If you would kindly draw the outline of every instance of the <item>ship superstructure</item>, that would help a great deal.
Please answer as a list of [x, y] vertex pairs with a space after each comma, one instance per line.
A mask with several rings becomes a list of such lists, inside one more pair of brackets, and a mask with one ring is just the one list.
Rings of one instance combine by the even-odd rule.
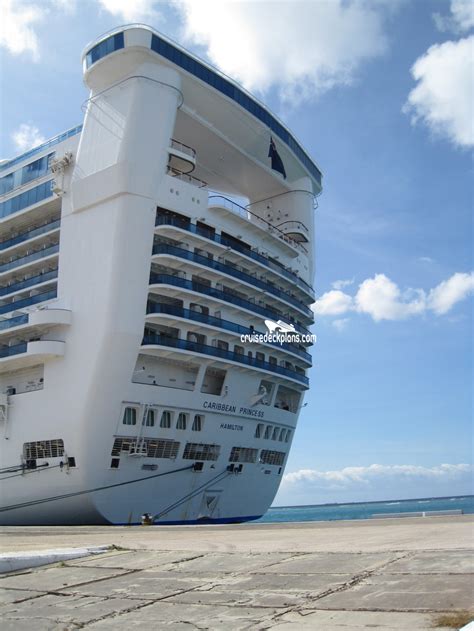
[[[311, 359], [307, 337], [312, 321], [314, 258], [314, 200], [321, 190], [321, 172], [284, 125], [237, 84], [147, 26], [132, 25], [110, 32], [86, 48], [83, 57], [84, 79], [90, 90], [83, 124], [0, 166], [0, 524], [134, 524], [146, 513], [154, 524], [242, 521], [260, 517], [271, 504], [282, 477], [308, 381]], [[241, 341], [267, 333], [272, 328], [300, 333], [302, 342]]]

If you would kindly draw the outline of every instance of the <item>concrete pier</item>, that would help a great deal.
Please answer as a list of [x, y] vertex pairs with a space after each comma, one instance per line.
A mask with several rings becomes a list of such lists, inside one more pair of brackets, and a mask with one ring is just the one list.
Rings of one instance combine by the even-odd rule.
[[58, 564], [0, 575], [0, 627], [3, 631], [101, 629], [245, 630], [278, 629], [336, 631], [375, 629], [385, 631], [449, 629], [438, 624], [441, 614], [469, 611], [474, 603], [473, 563], [474, 515], [393, 519], [359, 521], [176, 527], [16, 527], [0, 527], [0, 552], [29, 552], [35, 550], [111, 545], [116, 547], [103, 554], [71, 560]]

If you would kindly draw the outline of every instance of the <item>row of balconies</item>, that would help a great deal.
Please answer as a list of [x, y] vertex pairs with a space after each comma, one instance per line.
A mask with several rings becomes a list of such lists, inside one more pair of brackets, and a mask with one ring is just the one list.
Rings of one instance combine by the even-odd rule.
[[157, 214], [155, 225], [159, 228], [161, 226], [170, 226], [181, 230], [185, 230], [199, 237], [204, 238], [214, 243], [235, 251], [271, 270], [281, 277], [282, 276], [303, 291], [306, 297], [309, 296], [312, 302], [315, 296], [313, 288], [309, 285], [294, 272], [275, 259], [265, 255], [247, 244], [236, 239], [230, 239], [220, 234], [217, 234], [212, 226], [199, 226], [186, 219], [184, 216], [180, 217], [169, 214]]

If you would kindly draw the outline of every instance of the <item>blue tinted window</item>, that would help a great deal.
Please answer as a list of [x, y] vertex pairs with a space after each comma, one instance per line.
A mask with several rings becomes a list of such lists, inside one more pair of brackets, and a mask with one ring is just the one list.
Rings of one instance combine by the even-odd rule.
[[[24, 153], [9, 161], [0, 164], [0, 172], [12, 167], [13, 165], [23, 161], [27, 158], [43, 151], [61, 142], [66, 139], [79, 133], [82, 131], [82, 125], [75, 127], [60, 135], [56, 136], [44, 143]], [[19, 186], [20, 182], [15, 180], [13, 187]], [[15, 177], [19, 172], [20, 171], [15, 171]]]
[[124, 48], [124, 35], [122, 31], [104, 40], [89, 50], [86, 56], [86, 63], [88, 69], [93, 63], [115, 51]]
[[231, 98], [269, 127], [294, 153], [313, 176], [320, 185], [322, 177], [319, 170], [308, 156], [294, 139], [280, 123], [263, 108], [246, 94], [235, 86], [229, 81], [214, 72], [199, 62], [153, 34], [152, 36], [151, 49], [179, 66]]
[[35, 161], [0, 179], [0, 195], [7, 193], [19, 186], [26, 184], [33, 180], [44, 176], [48, 173], [49, 165], [49, 160], [53, 153], [42, 157]]
[[16, 212], [18, 212], [33, 204], [41, 201], [53, 195], [51, 188], [51, 181], [48, 181], [40, 185], [8, 200], [0, 203], [0, 217], [4, 217]]

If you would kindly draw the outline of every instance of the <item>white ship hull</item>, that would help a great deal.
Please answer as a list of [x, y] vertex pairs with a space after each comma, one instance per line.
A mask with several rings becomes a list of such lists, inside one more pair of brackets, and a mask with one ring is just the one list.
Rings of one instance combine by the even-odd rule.
[[[0, 525], [138, 524], [146, 513], [154, 524], [244, 521], [261, 517], [272, 503], [282, 478], [308, 382], [312, 289], [314, 266], [314, 196], [320, 192], [321, 173], [293, 137], [267, 110], [230, 81], [145, 27], [124, 27], [87, 48], [84, 58], [85, 79], [91, 90], [83, 128], [77, 128], [0, 167]], [[262, 337], [274, 328], [300, 334], [301, 339], [282, 342]], [[242, 208], [227, 195], [246, 196], [250, 203]]]

